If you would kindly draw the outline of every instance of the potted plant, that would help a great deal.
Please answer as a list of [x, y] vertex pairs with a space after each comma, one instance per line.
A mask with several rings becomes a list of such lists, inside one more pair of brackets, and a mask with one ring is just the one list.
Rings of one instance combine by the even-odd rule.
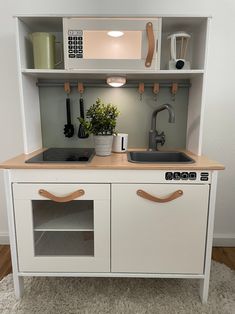
[[120, 113], [115, 105], [111, 104], [106, 104], [102, 102], [100, 98], [98, 98], [95, 103], [89, 108], [86, 114], [87, 121], [82, 118], [78, 118], [80, 122], [83, 126], [86, 134], [94, 134], [94, 143], [96, 155], [101, 156], [106, 156], [111, 154], [113, 138], [114, 130], [115, 132], [116, 122], [117, 118]]

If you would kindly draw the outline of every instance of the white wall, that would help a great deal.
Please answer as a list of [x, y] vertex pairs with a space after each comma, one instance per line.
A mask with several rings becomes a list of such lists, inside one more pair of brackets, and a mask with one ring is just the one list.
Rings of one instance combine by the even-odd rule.
[[[235, 122], [234, 80], [235, 60], [234, 62], [235, 41], [232, 35], [235, 28], [235, 3], [231, 0], [218, 1], [208, 0], [194, 0], [174, 1], [170, 0], [160, 1], [156, 0], [134, 1], [121, 0], [117, 1], [104, 0], [94, 1], [86, 0], [82, 1], [76, 0], [72, 1], [40, 0], [42, 1], [13, 0], [8, 2], [0, 1], [0, 19], [1, 23], [0, 34], [0, 93], [1, 97], [0, 104], [0, 161], [20, 153], [23, 148], [22, 142], [18, 91], [17, 84], [14, 26], [12, 15], [17, 14], [121, 14], [180, 14], [213, 15], [210, 48], [209, 52], [208, 85], [206, 96], [206, 106], [203, 143], [203, 153], [225, 164], [227, 169], [220, 174], [219, 178], [215, 228], [215, 237], [232, 239], [235, 244], [235, 186], [234, 182], [235, 172]], [[0, 178], [0, 234], [7, 232], [7, 228], [5, 216], [5, 210], [2, 192], [3, 186]]]

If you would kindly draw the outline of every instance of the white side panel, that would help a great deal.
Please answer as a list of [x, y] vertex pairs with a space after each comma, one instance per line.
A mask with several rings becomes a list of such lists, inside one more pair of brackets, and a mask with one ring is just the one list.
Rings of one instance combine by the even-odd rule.
[[22, 277], [19, 277], [18, 272], [18, 264], [17, 245], [16, 236], [15, 221], [13, 205], [13, 197], [12, 193], [11, 184], [10, 171], [6, 170], [5, 169], [4, 174], [5, 191], [7, 207], [8, 222], [9, 232], [10, 242], [11, 256], [13, 275], [14, 286], [15, 294], [17, 299], [21, 297], [23, 295], [24, 287], [24, 282]]
[[[211, 18], [207, 18], [201, 27], [201, 32], [198, 33], [197, 42], [203, 43], [201, 48], [196, 55], [197, 63], [204, 67], [205, 72], [202, 76], [193, 78], [191, 79], [192, 87], [190, 88], [189, 95], [188, 113], [187, 128], [187, 139], [186, 148], [196, 154], [201, 155], [202, 151], [203, 121], [204, 123], [205, 101], [206, 84], [207, 72], [207, 63], [208, 47]], [[197, 51], [196, 46], [195, 49]]]
[[29, 34], [31, 33], [31, 29], [24, 23], [19, 19], [16, 19], [17, 37], [17, 48], [19, 64], [18, 63], [19, 69], [26, 68], [33, 68], [33, 59], [32, 44], [30, 41]]
[[213, 234], [214, 226], [215, 203], [216, 201], [217, 179], [217, 175], [218, 175], [217, 171], [212, 172], [212, 182], [210, 192], [210, 199], [208, 217], [207, 234], [207, 238], [205, 250], [205, 262], [204, 271], [205, 277], [204, 279], [200, 281], [200, 290], [199, 290], [202, 303], [206, 303], [207, 301], [209, 288], [210, 274], [211, 263], [212, 249]]
[[[198, 274], [203, 274], [204, 270], [204, 260], [206, 237], [209, 185], [187, 185], [139, 184], [118, 184], [112, 186], [112, 239], [111, 272], [118, 272], [173, 273]], [[180, 189], [184, 192], [182, 196], [170, 202], [164, 203], [156, 203], [139, 197], [136, 193], [139, 188], [152, 195], [160, 197], [164, 197]]]
[[202, 101], [203, 79], [203, 75], [199, 76], [191, 79], [191, 83], [192, 85], [189, 91], [188, 115], [187, 126], [187, 130], [186, 149], [198, 155], [201, 155], [202, 139], [202, 125], [203, 117], [201, 116], [202, 112], [202, 105], [203, 107]]
[[38, 89], [36, 85], [36, 79], [21, 74], [21, 69], [27, 67], [32, 67], [32, 56], [30, 52], [28, 36], [29, 29], [22, 22], [17, 19], [16, 21], [17, 35], [17, 46], [18, 66], [19, 88], [20, 95], [21, 113], [23, 133], [24, 149], [24, 153], [29, 153], [37, 149], [42, 147], [41, 128], [40, 107], [39, 100]]
[[193, 47], [194, 58], [194, 62], [196, 66], [193, 68], [206, 69], [206, 64], [207, 50], [208, 44], [209, 28], [209, 24], [212, 18], [208, 18], [204, 20], [203, 21], [199, 27], [197, 27], [197, 32], [195, 32], [195, 41]]
[[36, 83], [37, 80], [35, 78], [31, 78], [20, 74], [21, 78], [20, 79], [20, 86], [22, 86], [22, 91], [20, 91], [21, 97], [21, 101], [23, 121], [24, 148], [24, 153], [29, 153], [34, 151], [42, 147], [41, 124], [40, 108], [38, 90]]

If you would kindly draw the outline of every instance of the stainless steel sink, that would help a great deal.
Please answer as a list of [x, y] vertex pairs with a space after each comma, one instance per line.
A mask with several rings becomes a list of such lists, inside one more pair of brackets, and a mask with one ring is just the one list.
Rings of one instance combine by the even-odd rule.
[[171, 151], [164, 152], [162, 151], [132, 151], [127, 153], [128, 159], [129, 162], [140, 163], [194, 163], [195, 161], [184, 153], [183, 152]]

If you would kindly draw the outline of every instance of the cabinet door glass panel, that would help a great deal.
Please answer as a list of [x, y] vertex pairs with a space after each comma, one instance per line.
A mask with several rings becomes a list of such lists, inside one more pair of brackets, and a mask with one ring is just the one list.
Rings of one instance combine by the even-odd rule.
[[79, 200], [63, 203], [58, 203], [51, 201], [32, 200], [34, 238], [34, 248], [36, 256], [51, 255], [69, 255], [94, 256], [94, 238], [93, 201], [89, 200]]
[[76, 231], [66, 232], [63, 231], [59, 232], [46, 231], [42, 232], [38, 231], [34, 231], [35, 256], [57, 256], [55, 255], [62, 256], [94, 256], [94, 233], [86, 231], [87, 232], [80, 232]]

